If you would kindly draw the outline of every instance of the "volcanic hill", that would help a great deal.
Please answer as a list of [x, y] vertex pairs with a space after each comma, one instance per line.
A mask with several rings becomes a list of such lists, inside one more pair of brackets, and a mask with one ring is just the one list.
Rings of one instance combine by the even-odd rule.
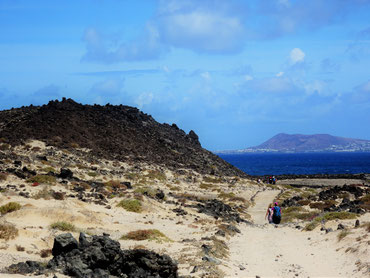
[[192, 169], [202, 173], [231, 176], [246, 176], [246, 174], [200, 146], [201, 145], [195, 132], [191, 131], [187, 134], [175, 124], [160, 124], [150, 116], [133, 107], [120, 105], [116, 106], [108, 104], [104, 106], [96, 105], [83, 105], [64, 97], [62, 101], [50, 101], [47, 105], [23, 107], [9, 110], [0, 111], [0, 137], [3, 142], [14, 146], [22, 144], [31, 139], [41, 140], [50, 145], [67, 149], [80, 148], [86, 148], [91, 150], [92, 157], [135, 162], [144, 162], [161, 165], [174, 169]]

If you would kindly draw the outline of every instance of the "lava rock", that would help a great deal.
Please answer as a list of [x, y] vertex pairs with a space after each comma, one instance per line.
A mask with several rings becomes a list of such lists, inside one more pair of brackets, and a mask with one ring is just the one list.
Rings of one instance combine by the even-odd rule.
[[61, 234], [55, 237], [53, 246], [52, 251], [53, 256], [58, 256], [59, 254], [66, 253], [74, 249], [78, 248], [78, 244], [77, 240], [73, 237], [71, 233], [64, 233], [66, 234]]
[[7, 269], [8, 272], [14, 274], [28, 274], [33, 273], [42, 274], [42, 273], [45, 269], [45, 268], [40, 262], [32, 261], [25, 261], [27, 262], [22, 262], [15, 264], [10, 265]]
[[61, 171], [59, 175], [57, 176], [60, 178], [65, 179], [69, 179], [73, 178], [73, 172], [69, 169], [61, 169]]

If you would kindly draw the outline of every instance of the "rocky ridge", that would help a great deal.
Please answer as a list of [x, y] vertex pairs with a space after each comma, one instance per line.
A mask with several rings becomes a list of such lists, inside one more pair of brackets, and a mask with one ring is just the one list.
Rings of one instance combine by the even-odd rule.
[[68, 149], [79, 147], [91, 150], [91, 155], [97, 158], [115, 159], [125, 161], [153, 163], [166, 166], [172, 169], [187, 168], [203, 173], [232, 176], [246, 176], [246, 174], [207, 150], [203, 149], [195, 132], [191, 131], [187, 134], [175, 124], [161, 124], [157, 122], [150, 116], [133, 107], [120, 105], [116, 106], [108, 104], [104, 106], [96, 105], [82, 105], [70, 99], [50, 101], [47, 105], [23, 107], [15, 109], [0, 111], [0, 134], [1, 142], [14, 146], [22, 144], [31, 139], [41, 140], [50, 145]]

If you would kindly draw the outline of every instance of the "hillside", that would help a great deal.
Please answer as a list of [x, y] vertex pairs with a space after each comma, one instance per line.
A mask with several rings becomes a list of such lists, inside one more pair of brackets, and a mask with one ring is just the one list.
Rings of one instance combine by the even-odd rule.
[[30, 139], [35, 139], [43, 141], [50, 145], [71, 150], [78, 148], [85, 148], [91, 150], [92, 159], [100, 158], [115, 159], [122, 161], [141, 162], [163, 165], [172, 169], [192, 169], [202, 173], [232, 176], [245, 176], [245, 173], [234, 167], [210, 152], [202, 148], [197, 136], [193, 130], [187, 134], [175, 124], [170, 125], [157, 123], [151, 116], [140, 111], [136, 108], [122, 105], [116, 106], [108, 104], [104, 106], [96, 105], [83, 105], [64, 97], [62, 101], [51, 101], [46, 105], [24, 107], [10, 110], [0, 111], [0, 137], [3, 142], [14, 146], [23, 144]]
[[370, 151], [370, 140], [365, 140], [339, 137], [326, 134], [303, 135], [301, 134], [290, 134], [280, 133], [260, 145], [240, 150], [230, 151], [226, 151], [223, 153], [234, 153], [257, 152], [296, 152], [300, 153], [305, 152], [365, 152]]

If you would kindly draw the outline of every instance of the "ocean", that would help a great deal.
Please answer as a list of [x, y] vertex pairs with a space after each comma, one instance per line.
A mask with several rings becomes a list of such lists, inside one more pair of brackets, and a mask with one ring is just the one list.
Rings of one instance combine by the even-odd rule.
[[220, 157], [250, 175], [271, 175], [294, 174], [347, 174], [370, 173], [370, 153], [249, 153], [247, 154], [219, 154]]

